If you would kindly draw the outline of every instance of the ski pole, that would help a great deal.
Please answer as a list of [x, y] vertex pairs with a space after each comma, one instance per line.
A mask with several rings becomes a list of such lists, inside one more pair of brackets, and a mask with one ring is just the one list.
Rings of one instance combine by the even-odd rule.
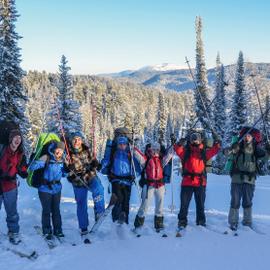
[[173, 169], [174, 163], [173, 158], [172, 156], [171, 167], [171, 180], [170, 178], [171, 182], [171, 202], [170, 209], [172, 214], [175, 209], [174, 200], [174, 187], [173, 183], [174, 177], [173, 172], [174, 174], [174, 167]]
[[[138, 196], [141, 202], [141, 200], [140, 191], [138, 186], [137, 179], [137, 175], [135, 166], [134, 161], [134, 148], [135, 144], [134, 139], [134, 130], [132, 127], [132, 142], [131, 157], [131, 169], [133, 170], [134, 176], [135, 177], [134, 181], [136, 188]], [[129, 143], [129, 147], [131, 148], [131, 146]]]
[[96, 117], [96, 104], [94, 100], [93, 95], [91, 95], [91, 99], [92, 111], [92, 149], [94, 158], [96, 158], [96, 142], [95, 133]]
[[195, 79], [191, 69], [189, 61], [187, 57], [185, 57], [186, 62], [188, 66], [189, 70], [191, 76], [195, 87], [199, 95], [202, 105], [203, 105], [203, 109], [207, 118], [209, 123], [208, 123], [211, 130], [214, 131], [214, 129], [212, 125], [210, 117], [206, 109], [206, 107], [200, 90]]
[[254, 86], [258, 102], [262, 118], [263, 126], [267, 141], [268, 142], [269, 142], [269, 138], [265, 122], [264, 115], [263, 117], [263, 113], [260, 97], [258, 91], [258, 90], [255, 80], [255, 74], [251, 74], [250, 76], [252, 79]]

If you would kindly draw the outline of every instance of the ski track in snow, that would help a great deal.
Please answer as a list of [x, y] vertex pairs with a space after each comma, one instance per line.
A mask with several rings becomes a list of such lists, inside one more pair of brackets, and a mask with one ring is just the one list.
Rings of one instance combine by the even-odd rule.
[[[0, 250], [0, 269], [5, 270], [66, 269], [98, 269], [105, 270], [109, 269], [126, 270], [162, 269], [215, 270], [269, 269], [268, 263], [270, 235], [270, 177], [260, 177], [257, 182], [254, 203], [254, 222], [256, 229], [266, 234], [259, 234], [250, 229], [240, 226], [238, 232], [240, 236], [222, 235], [227, 228], [227, 217], [230, 200], [230, 179], [226, 176], [209, 175], [206, 204], [206, 212], [208, 228], [199, 227], [195, 225], [195, 206], [193, 200], [190, 206], [189, 219], [189, 225], [183, 233], [183, 237], [179, 238], [175, 237], [177, 222], [177, 215], [179, 208], [180, 176], [176, 176], [173, 184], [176, 209], [172, 214], [168, 207], [171, 203], [171, 185], [167, 185], [165, 204], [165, 225], [168, 238], [163, 238], [154, 231], [153, 224], [154, 211], [153, 206], [149, 211], [140, 239], [131, 231], [138, 206], [139, 201], [135, 187], [133, 187], [131, 202], [130, 224], [121, 226], [113, 224], [109, 216], [102, 225], [98, 232], [92, 239], [92, 245], [81, 244], [76, 215], [76, 205], [71, 185], [64, 178], [61, 211], [66, 242], [49, 251], [47, 244], [35, 232], [33, 225], [40, 225], [41, 208], [36, 189], [31, 188], [22, 180], [19, 189], [19, 200], [18, 205], [22, 238], [29, 248], [35, 249], [39, 255], [38, 259], [34, 261], [19, 257], [8, 251]], [[0, 217], [0, 231], [6, 234], [5, 211], [1, 208]], [[90, 224], [93, 224], [93, 203], [89, 193], [89, 214]], [[107, 202], [109, 199], [106, 177], [102, 177]], [[76, 243], [76, 246], [72, 246], [68, 243]]]

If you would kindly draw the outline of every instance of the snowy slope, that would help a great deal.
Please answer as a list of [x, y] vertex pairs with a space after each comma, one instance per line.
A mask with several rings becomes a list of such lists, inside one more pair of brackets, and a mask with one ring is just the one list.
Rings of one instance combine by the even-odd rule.
[[[110, 269], [124, 270], [165, 269], [169, 270], [180, 269], [194, 270], [201, 269], [210, 270], [265, 269], [269, 269], [268, 262], [268, 254], [270, 238], [270, 177], [262, 177], [258, 179], [255, 197], [254, 214], [256, 227], [266, 235], [259, 234], [244, 228], [240, 228], [238, 237], [221, 234], [226, 228], [229, 203], [229, 177], [210, 175], [209, 180], [206, 205], [207, 211], [207, 220], [211, 230], [195, 227], [194, 203], [191, 204], [189, 219], [191, 224], [182, 238], [174, 238], [177, 219], [177, 213], [179, 205], [179, 176], [175, 176], [174, 189], [175, 203], [178, 207], [173, 214], [168, 208], [171, 203], [171, 190], [169, 185], [167, 188], [165, 214], [165, 223], [169, 237], [165, 239], [156, 234], [153, 230], [153, 208], [146, 219], [144, 234], [141, 238], [137, 238], [130, 231], [138, 206], [138, 199], [135, 187], [132, 196], [132, 205], [130, 225], [119, 228], [108, 218], [93, 241], [93, 245], [78, 245], [74, 247], [68, 244], [61, 245], [53, 250], [49, 250], [44, 241], [33, 231], [33, 225], [40, 224], [40, 206], [35, 189], [30, 188], [22, 181], [19, 193], [19, 210], [21, 218], [21, 231], [25, 243], [37, 250], [40, 256], [37, 260], [33, 262], [26, 259], [22, 259], [11, 253], [0, 250], [0, 270], [55, 269], [59, 270], [66, 269], [98, 269], [105, 270]], [[76, 206], [74, 202], [72, 189], [70, 184], [65, 182], [63, 192], [62, 206], [63, 227], [68, 241], [77, 243], [80, 239], [78, 232], [76, 214]], [[0, 231], [6, 233], [5, 214], [2, 208], [0, 223]], [[93, 223], [93, 210], [89, 208], [89, 216]], [[91, 208], [92, 201], [88, 200]], [[106, 193], [107, 201], [109, 196]]]

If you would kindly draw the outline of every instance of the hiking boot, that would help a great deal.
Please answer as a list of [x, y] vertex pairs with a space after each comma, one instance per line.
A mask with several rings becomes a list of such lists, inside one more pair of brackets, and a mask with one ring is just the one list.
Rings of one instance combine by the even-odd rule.
[[178, 227], [179, 229], [183, 229], [186, 228], [187, 224], [187, 223], [180, 220], [178, 220]]
[[164, 217], [162, 216], [155, 216], [154, 219], [154, 226], [156, 230], [160, 230], [164, 229], [164, 225], [163, 223]]
[[197, 227], [198, 226], [201, 226], [206, 227], [206, 223], [203, 221], [200, 221], [196, 222]]
[[53, 240], [53, 236], [52, 233], [46, 233], [48, 234], [43, 234], [44, 238], [49, 241]]
[[123, 211], [122, 211], [119, 216], [118, 221], [119, 224], [122, 224], [126, 222], [126, 213]]
[[137, 215], [136, 215], [134, 223], [134, 227], [137, 228], [142, 227], [144, 223], [145, 219], [145, 217], [140, 217]]
[[62, 231], [57, 231], [59, 232], [55, 232], [54, 234], [56, 237], [60, 237], [61, 238], [65, 237], [65, 236]]
[[238, 227], [237, 224], [232, 224], [231, 223], [230, 228], [232, 231], [236, 231]]
[[89, 231], [86, 229], [82, 229], [81, 232], [81, 237], [84, 244], [90, 244], [91, 242], [89, 238]]
[[9, 232], [8, 235], [10, 243], [15, 244], [13, 245], [18, 245], [21, 241], [19, 233], [17, 233]]

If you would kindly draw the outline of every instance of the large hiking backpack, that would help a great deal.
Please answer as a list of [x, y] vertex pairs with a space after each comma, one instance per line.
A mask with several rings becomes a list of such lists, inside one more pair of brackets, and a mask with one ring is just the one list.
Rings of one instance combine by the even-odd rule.
[[[246, 134], [251, 134], [254, 139], [254, 143], [256, 146], [262, 144], [263, 138], [262, 133], [258, 129], [245, 126], [240, 130], [239, 135], [240, 136], [233, 136], [232, 140], [232, 144], [237, 142], [243, 138]], [[268, 172], [267, 157], [264, 158], [256, 159], [257, 175], [261, 175], [262, 176], [267, 174]], [[233, 166], [236, 161], [237, 157], [238, 156], [234, 154], [230, 154], [225, 165], [225, 172], [227, 172], [231, 173], [233, 169]]]
[[[105, 149], [104, 156], [101, 162], [102, 164], [102, 168], [101, 173], [105, 175], [109, 175], [110, 173], [111, 168], [113, 160], [114, 154], [116, 150], [117, 145], [116, 144], [116, 139], [119, 137], [127, 137], [127, 138], [131, 144], [132, 142], [132, 133], [128, 128], [124, 127], [119, 127], [121, 128], [116, 128], [114, 132], [114, 136], [113, 140], [109, 139], [107, 140]], [[134, 163], [136, 174], [137, 172], [137, 177], [141, 172], [141, 168], [139, 163], [135, 161]]]
[[[34, 161], [38, 159], [42, 156], [44, 155], [48, 155], [48, 149], [49, 145], [53, 142], [60, 142], [59, 138], [56, 134], [52, 133], [41, 133], [37, 141], [35, 153], [33, 153], [30, 159], [30, 164]], [[27, 181], [28, 185], [32, 187], [39, 188], [42, 184], [44, 172], [49, 162], [49, 158], [48, 156], [45, 167], [41, 168], [37, 170], [33, 171], [28, 170], [28, 174]]]
[[[188, 142], [186, 147], [188, 147], [187, 149], [189, 149], [189, 147], [190, 137], [192, 133], [196, 132], [201, 134], [202, 142], [202, 143], [204, 146], [203, 150], [202, 151], [202, 157], [205, 164], [205, 172], [207, 173], [211, 173], [213, 169], [212, 166], [212, 159], [206, 160], [206, 150], [212, 147], [214, 143], [213, 138], [209, 136], [208, 135], [203, 129], [194, 129], [190, 130], [186, 137]], [[189, 157], [189, 153], [190, 154], [187, 150], [186, 153], [182, 162], [182, 171], [185, 163]]]
[[20, 130], [18, 125], [15, 122], [11, 121], [4, 120], [0, 121], [0, 144], [7, 145], [9, 144], [9, 136], [11, 131], [14, 130]]

